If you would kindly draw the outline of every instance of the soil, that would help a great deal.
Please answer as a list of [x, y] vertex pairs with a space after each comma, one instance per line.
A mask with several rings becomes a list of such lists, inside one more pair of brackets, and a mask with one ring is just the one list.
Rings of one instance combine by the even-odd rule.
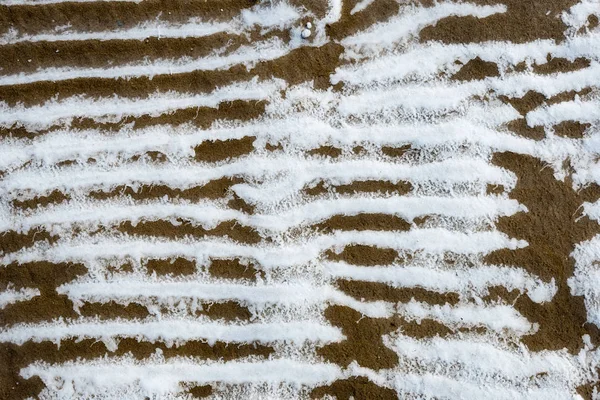
[[365, 230], [386, 231], [406, 231], [410, 229], [410, 224], [401, 218], [392, 215], [382, 214], [360, 214], [355, 216], [339, 215], [334, 216], [323, 222], [313, 226], [313, 228], [324, 233], [329, 233], [336, 230], [356, 230], [361, 231]]
[[347, 245], [341, 253], [337, 254], [330, 250], [329, 249], [326, 253], [327, 258], [333, 261], [343, 261], [352, 265], [372, 266], [381, 265], [388, 265], [393, 263], [397, 259], [399, 255], [397, 251], [393, 249], [384, 249], [373, 246], [359, 245]]
[[347, 294], [360, 300], [371, 301], [377, 301], [381, 300], [395, 303], [399, 302], [406, 303], [413, 299], [420, 301], [425, 301], [430, 304], [436, 304], [443, 305], [447, 303], [451, 305], [457, 304], [460, 296], [456, 293], [438, 293], [416, 287], [412, 288], [396, 288], [380, 282], [367, 282], [342, 279], [337, 281], [338, 288]]
[[241, 279], [255, 281], [257, 277], [262, 275], [262, 271], [257, 271], [252, 264], [246, 265], [241, 263], [239, 259], [214, 259], [209, 268], [211, 275], [217, 278], [230, 279]]
[[496, 224], [498, 229], [511, 237], [527, 240], [529, 246], [516, 250], [500, 249], [488, 255], [485, 261], [491, 264], [518, 266], [548, 282], [553, 278], [559, 290], [552, 301], [540, 304], [534, 302], [526, 296], [520, 296], [514, 306], [530, 321], [539, 323], [540, 327], [536, 334], [524, 337], [522, 341], [533, 351], [567, 349], [575, 355], [583, 346], [582, 335], [589, 334], [594, 343], [600, 343], [600, 338], [598, 328], [587, 323], [587, 313], [582, 296], [572, 296], [566, 280], [573, 275], [574, 261], [570, 256], [577, 243], [590, 239], [600, 232], [600, 227], [596, 222], [581, 216], [581, 205], [586, 199], [572, 187], [572, 181], [569, 177], [563, 182], [555, 179], [552, 170], [539, 160], [529, 156], [507, 152], [495, 154], [492, 161], [496, 165], [509, 169], [518, 176], [517, 186], [508, 195], [528, 207], [528, 212], [521, 212], [509, 217], [501, 217]]
[[461, 68], [457, 73], [453, 75], [452, 79], [460, 81], [480, 80], [489, 77], [496, 77], [500, 75], [497, 65], [493, 62], [482, 61], [479, 57], [475, 58], [470, 60], [464, 65]]
[[226, 160], [248, 154], [254, 150], [253, 144], [256, 138], [254, 137], [246, 137], [241, 139], [231, 139], [224, 141], [217, 140], [213, 141], [205, 141], [201, 144], [195, 147], [195, 158], [197, 161], [212, 162]]
[[590, 63], [589, 59], [583, 58], [578, 58], [573, 61], [563, 58], [550, 58], [547, 63], [539, 65], [534, 64], [533, 69], [534, 72], [540, 74], [549, 74], [561, 72], [569, 72], [578, 70], [583, 69], [589, 67]]
[[575, 139], [580, 139], [584, 137], [584, 132], [592, 125], [588, 123], [581, 123], [577, 121], [565, 121], [559, 124], [558, 124], [553, 127], [555, 134], [564, 137]]
[[321, 147], [308, 151], [308, 155], [315, 156], [315, 155], [325, 157], [335, 158], [339, 157], [342, 153], [342, 150], [336, 147], [330, 146], [321, 146]]
[[171, 188], [165, 185], [141, 185], [136, 192], [131, 186], [118, 186], [114, 189], [108, 192], [100, 191], [93, 191], [89, 193], [89, 197], [99, 200], [104, 200], [121, 196], [130, 197], [135, 200], [140, 200], [159, 199], [165, 197], [176, 199], [182, 199], [194, 202], [204, 199], [210, 199], [212, 200], [226, 197], [232, 185], [243, 183], [243, 179], [239, 178], [224, 177], [217, 180], [213, 180], [202, 186], [198, 186], [187, 189], [183, 189]]
[[225, 237], [237, 242], [249, 244], [256, 244], [261, 241], [261, 237], [255, 229], [241, 225], [236, 221], [226, 221], [221, 223], [213, 229], [208, 230], [194, 225], [188, 221], [178, 218], [176, 223], [169, 222], [164, 220], [140, 222], [134, 226], [130, 221], [122, 222], [118, 227], [119, 231], [130, 235], [152, 237], [164, 237], [172, 240], [181, 239], [187, 237], [202, 238], [206, 236], [210, 236]]
[[18, 233], [14, 231], [7, 231], [0, 233], [0, 254], [11, 253], [30, 246], [39, 241], [45, 241], [51, 244], [56, 242], [59, 238], [57, 235], [51, 235], [46, 231], [42, 229], [35, 229], [25, 233]]
[[407, 153], [407, 151], [411, 149], [411, 145], [404, 145], [406, 146], [397, 147], [383, 146], [381, 149], [383, 154], [384, 154], [390, 157], [401, 157]]
[[[436, 40], [445, 43], [463, 43], [506, 40], [517, 43], [523, 43], [533, 41], [537, 39], [553, 39], [557, 41], [562, 41], [567, 27], [560, 18], [555, 17], [578, 2], [574, 0], [556, 0], [544, 1], [543, 4], [533, 1], [511, 0], [503, 0], [502, 4], [506, 5], [507, 9], [505, 13], [495, 14], [485, 18], [450, 16], [438, 21], [436, 25], [425, 27], [420, 33], [421, 42]], [[493, 0], [475, 0], [474, 4], [487, 5], [495, 5], [500, 2]]]
[[199, 2], [191, 0], [148, 0], [140, 3], [128, 2], [117, 2], [113, 3], [101, 2], [67, 2], [54, 4], [30, 6], [32, 5], [0, 6], [0, 26], [6, 31], [12, 28], [24, 34], [30, 35], [47, 31], [52, 31], [58, 26], [70, 26], [72, 31], [103, 31], [109, 29], [128, 29], [146, 21], [154, 21], [158, 18], [162, 21], [173, 23], [182, 23], [194, 18], [226, 21], [238, 15], [241, 10], [253, 6], [257, 2], [250, 0], [210, 0]]
[[401, 182], [395, 183], [387, 181], [379, 181], [372, 180], [368, 181], [355, 181], [350, 184], [342, 185], [329, 185], [324, 182], [320, 182], [312, 187], [305, 188], [304, 191], [307, 195], [315, 196], [331, 192], [347, 195], [359, 193], [369, 193], [392, 194], [403, 195], [409, 193], [412, 189], [412, 184], [408, 182]]
[[20, 200], [16, 199], [12, 201], [12, 206], [16, 208], [27, 209], [34, 209], [38, 207], [46, 206], [52, 204], [58, 204], [70, 200], [70, 195], [62, 193], [57, 190], [55, 190], [46, 196], [37, 196], [31, 199], [24, 200]]
[[355, 377], [345, 380], [338, 380], [329, 386], [316, 388], [312, 392], [312, 398], [321, 398], [326, 395], [334, 396], [339, 400], [365, 399], [380, 400], [397, 400], [398, 397], [395, 391], [391, 389], [379, 387], [364, 377]]

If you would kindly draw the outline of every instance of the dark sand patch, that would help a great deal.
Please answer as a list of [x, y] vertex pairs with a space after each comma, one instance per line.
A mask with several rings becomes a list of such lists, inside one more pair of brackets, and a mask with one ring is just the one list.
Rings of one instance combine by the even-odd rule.
[[325, 254], [328, 259], [334, 261], [343, 261], [349, 264], [356, 265], [370, 266], [383, 265], [388, 265], [393, 263], [397, 259], [399, 255], [396, 250], [387, 248], [380, 248], [375, 246], [359, 245], [347, 245], [341, 253], [337, 254], [331, 250], [327, 250]]
[[177, 198], [196, 202], [202, 199], [217, 199], [225, 197], [230, 191], [231, 186], [244, 182], [242, 178], [234, 177], [224, 177], [219, 179], [213, 180], [204, 185], [192, 187], [187, 189], [171, 188], [165, 185], [142, 185], [136, 190], [129, 186], [119, 186], [108, 192], [100, 190], [92, 191], [88, 194], [92, 199], [103, 200], [123, 196], [130, 197], [135, 200], [143, 200], [158, 199], [166, 197], [173, 199]]
[[249, 80], [253, 75], [241, 66], [237, 65], [225, 70], [199, 70], [185, 73], [157, 75], [151, 78], [147, 76], [133, 77], [107, 78], [93, 77], [68, 79], [56, 81], [45, 80], [22, 84], [4, 86], [0, 86], [0, 96], [10, 105], [21, 103], [27, 106], [40, 105], [55, 99], [60, 101], [78, 95], [83, 95], [87, 98], [96, 99], [116, 96], [129, 99], [142, 99], [158, 93], [173, 92], [190, 95], [201, 93], [209, 93], [217, 88], [222, 87], [238, 82]]
[[341, 366], [346, 367], [354, 360], [361, 366], [377, 370], [385, 368], [392, 368], [398, 364], [398, 357], [396, 353], [383, 344], [382, 336], [398, 330], [417, 338], [433, 337], [437, 335], [444, 336], [451, 332], [447, 327], [431, 320], [424, 320], [419, 324], [415, 322], [408, 322], [401, 318], [396, 316], [389, 318], [370, 318], [348, 307], [342, 306], [330, 306], [325, 311], [325, 316], [330, 323], [341, 328], [347, 339], [339, 343], [333, 343], [318, 349], [317, 353], [328, 361], [333, 362]]
[[323, 386], [315, 388], [311, 393], [311, 398], [319, 399], [326, 395], [334, 396], [339, 400], [365, 400], [369, 399], [378, 400], [398, 400], [398, 395], [394, 390], [381, 387], [370, 381], [365, 377], [354, 377], [344, 380], [339, 380], [328, 386]]
[[233, 209], [243, 212], [247, 214], [254, 214], [255, 210], [255, 206], [247, 203], [247, 202], [234, 193], [233, 198], [228, 202], [228, 206]]
[[211, 395], [213, 391], [212, 386], [208, 385], [205, 385], [201, 386], [195, 386], [189, 389], [188, 393], [194, 397], [192, 398], [203, 398], [207, 397]]
[[324, 194], [331, 191], [337, 193], [345, 195], [361, 193], [395, 194], [402, 195], [409, 193], [412, 189], [412, 183], [401, 181], [397, 183], [386, 181], [367, 180], [369, 181], [355, 181], [350, 184], [338, 185], [328, 185], [322, 181], [311, 187], [305, 188], [304, 192], [309, 195], [314, 196]]
[[63, 193], [56, 189], [48, 195], [44, 196], [37, 196], [33, 198], [29, 199], [23, 200], [16, 199], [12, 201], [12, 206], [16, 208], [27, 209], [34, 209], [40, 207], [46, 206], [50, 204], [59, 204], [66, 201], [70, 200], [70, 195]]
[[[495, 14], [485, 18], [479, 18], [471, 16], [451, 16], [442, 19], [435, 25], [425, 27], [420, 33], [421, 42], [436, 40], [447, 44], [452, 43], [463, 43], [493, 41], [508, 41], [518, 43], [530, 42], [539, 39], [553, 39], [557, 41], [562, 41], [567, 27], [558, 15], [578, 2], [574, 0], [552, 0], [541, 3], [529, 1], [515, 0], [505, 0], [501, 3], [506, 5], [507, 9], [505, 13]], [[496, 5], [498, 1], [488, 0], [476, 0], [475, 4], [486, 5]]]
[[479, 56], [475, 58], [470, 60], [465, 64], [461, 68], [457, 73], [452, 76], [452, 79], [459, 81], [464, 81], [479, 80], [483, 79], [487, 77], [498, 77], [500, 74], [496, 63], [482, 60]]
[[210, 274], [216, 278], [229, 279], [243, 279], [253, 281], [257, 280], [257, 277], [262, 275], [262, 271], [257, 270], [252, 264], [246, 265], [242, 264], [239, 259], [213, 259], [209, 268]]
[[285, 79], [289, 85], [293, 85], [312, 80], [316, 88], [325, 89], [330, 86], [329, 77], [339, 63], [339, 57], [343, 51], [343, 46], [331, 42], [319, 47], [301, 47], [292, 51], [286, 55], [273, 61], [260, 62], [251, 72], [263, 78], [275, 77]]
[[553, 127], [555, 134], [560, 135], [558, 136], [574, 139], [579, 139], [583, 138], [585, 131], [592, 125], [588, 123], [583, 123], [576, 121], [565, 121], [558, 124]]
[[53, 292], [55, 288], [76, 278], [85, 274], [87, 270], [82, 264], [66, 263], [53, 263], [46, 261], [41, 261], [21, 264], [16, 262], [0, 267], [0, 287], [4, 290], [11, 284], [15, 289], [28, 288], [38, 288], [42, 293], [47, 292]]
[[184, 38], [152, 37], [141, 40], [95, 40], [22, 42], [9, 45], [0, 46], [3, 56], [0, 60], [0, 67], [5, 75], [34, 72], [39, 69], [72, 67], [73, 68], [111, 68], [123, 65], [138, 63], [146, 60], [174, 60], [186, 57], [193, 59], [209, 56], [217, 49], [226, 49], [231, 52], [248, 43], [246, 37], [225, 33], [217, 33], [206, 37], [188, 37]]
[[572, 61], [565, 58], [552, 58], [548, 57], [548, 63], [538, 65], [536, 64], [533, 65], [533, 72], [540, 74], [544, 74], [561, 73], [574, 71], [586, 68], [590, 66], [590, 60], [582, 57], [576, 59]]
[[379, 213], [376, 214], [340, 215], [336, 215], [330, 218], [325, 221], [312, 226], [311, 228], [328, 233], [338, 230], [347, 231], [355, 230], [362, 231], [366, 230], [385, 231], [408, 231], [410, 228], [410, 224], [402, 218], [392, 215]]
[[255, 244], [261, 242], [261, 237], [255, 229], [242, 225], [235, 220], [223, 222], [213, 229], [205, 229], [201, 226], [196, 226], [189, 221], [177, 218], [176, 224], [165, 220], [139, 222], [135, 227], [130, 221], [120, 223], [118, 227], [119, 231], [127, 234], [139, 236], [164, 237], [174, 240], [187, 237], [202, 238], [208, 236], [226, 237], [238, 242], [251, 244]]
[[59, 238], [57, 235], [53, 235], [41, 228], [37, 228], [24, 233], [18, 233], [13, 230], [2, 232], [0, 234], [0, 254], [13, 252], [32, 246], [35, 242], [45, 241], [51, 244], [56, 242]]
[[256, 138], [254, 137], [245, 137], [241, 139], [234, 139], [209, 141], [205, 141], [201, 144], [195, 147], [195, 158], [197, 161], [214, 162], [225, 160], [242, 156], [251, 152], [254, 150], [253, 144]]
[[248, 307], [243, 306], [234, 301], [228, 301], [226, 302], [220, 302], [204, 305], [203, 304], [203, 309], [199, 314], [207, 316], [212, 319], [222, 319], [228, 321], [250, 321], [252, 315]]
[[332, 146], [321, 146], [321, 147], [308, 151], [307, 153], [312, 156], [319, 156], [326, 157], [335, 158], [339, 157], [342, 153], [342, 150], [336, 147]]
[[505, 192], [506, 188], [502, 185], [488, 184], [486, 187], [486, 194], [489, 195], [499, 195]]
[[195, 16], [201, 20], [215, 20], [226, 21], [238, 15], [241, 10], [253, 6], [257, 2], [250, 0], [209, 0], [200, 2], [188, 0], [147, 0], [138, 3], [130, 2], [62, 2], [53, 4], [0, 6], [0, 26], [3, 31], [13, 28], [24, 34], [30, 35], [53, 30], [58, 26], [70, 26], [72, 31], [93, 32], [132, 28], [141, 23], [159, 18], [162, 21], [172, 23], [185, 23]]
[[357, 32], [362, 31], [379, 22], [383, 22], [398, 14], [400, 8], [398, 2], [391, 0], [375, 0], [365, 9], [354, 14], [350, 13], [357, 1], [344, 1], [342, 4], [341, 18], [336, 22], [326, 26], [326, 32], [328, 36], [334, 40], [338, 41]]
[[397, 303], [398, 302], [407, 303], [413, 299], [417, 301], [441, 305], [447, 304], [454, 305], [458, 303], [460, 296], [456, 293], [438, 293], [417, 287], [403, 288], [396, 288], [380, 282], [374, 282], [358, 281], [343, 279], [339, 279], [336, 284], [343, 292], [359, 300], [372, 301], [376, 301], [380, 300]]
[[572, 182], [570, 176], [564, 183], [554, 178], [552, 169], [537, 159], [530, 156], [506, 152], [494, 154], [493, 163], [512, 171], [518, 176], [518, 183], [509, 196], [526, 206], [530, 212], [521, 212], [509, 217], [501, 217], [497, 223], [498, 229], [511, 237], [527, 240], [530, 246], [515, 250], [502, 249], [493, 252], [485, 258], [488, 263], [521, 267], [547, 281], [554, 278], [559, 289], [552, 301], [541, 304], [534, 303], [528, 296], [520, 296], [516, 301], [515, 306], [529, 321], [539, 323], [540, 327], [538, 333], [523, 337], [523, 342], [533, 351], [567, 349], [575, 355], [583, 346], [582, 335], [589, 334], [594, 343], [600, 343], [599, 330], [587, 322], [587, 313], [582, 296], [573, 296], [566, 280], [573, 275], [574, 261], [570, 256], [576, 244], [589, 239], [600, 232], [598, 224], [585, 217], [579, 218], [584, 200], [580, 194], [572, 189]]
[[397, 147], [383, 146], [381, 149], [382, 153], [390, 157], [398, 157], [398, 158], [403, 156], [411, 149], [411, 145], [405, 145], [403, 146]]

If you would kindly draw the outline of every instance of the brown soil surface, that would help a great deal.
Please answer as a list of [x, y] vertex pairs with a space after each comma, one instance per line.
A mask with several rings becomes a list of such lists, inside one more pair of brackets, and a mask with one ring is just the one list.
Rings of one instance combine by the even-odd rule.
[[229, 193], [231, 186], [244, 182], [241, 178], [232, 178], [226, 177], [211, 181], [202, 186], [198, 186], [187, 189], [183, 189], [171, 188], [165, 185], [141, 185], [136, 192], [131, 186], [119, 186], [109, 192], [99, 191], [93, 191], [89, 193], [89, 197], [99, 200], [103, 200], [123, 196], [130, 197], [135, 200], [159, 199], [165, 197], [176, 199], [177, 198], [196, 202], [202, 199], [216, 199], [225, 197]]
[[409, 193], [412, 189], [412, 185], [407, 182], [402, 182], [394, 183], [387, 181], [378, 181], [372, 180], [370, 181], [355, 181], [350, 184], [342, 185], [328, 185], [323, 182], [320, 182], [314, 186], [305, 189], [306, 194], [313, 196], [324, 194], [330, 191], [341, 194], [347, 195], [359, 193], [369, 193], [394, 194], [403, 195]]
[[51, 235], [46, 231], [42, 229], [35, 229], [37, 230], [32, 230], [26, 233], [18, 233], [14, 231], [6, 231], [0, 233], [0, 254], [14, 252], [24, 248], [32, 246], [36, 242], [41, 241], [45, 241], [52, 244], [58, 240], [58, 235]]
[[453, 305], [459, 302], [459, 296], [455, 293], [438, 293], [417, 287], [407, 288], [395, 288], [383, 283], [377, 282], [367, 282], [341, 279], [337, 281], [338, 287], [347, 294], [358, 299], [363, 299], [366, 301], [376, 301], [381, 300], [395, 303], [400, 302], [404, 303], [408, 302], [412, 299], [419, 301], [425, 301], [430, 304], [436, 304], [443, 305], [447, 303]]
[[347, 245], [341, 253], [337, 254], [330, 250], [327, 251], [326, 255], [330, 260], [337, 261], [343, 261], [349, 264], [369, 266], [382, 265], [387, 265], [393, 263], [398, 257], [398, 252], [393, 249], [386, 249], [373, 246], [359, 245]]
[[383, 154], [384, 154], [390, 157], [402, 157], [407, 151], [411, 149], [411, 145], [407, 145], [399, 147], [395, 147], [383, 146], [381, 149]]
[[209, 385], [205, 385], [203, 386], [196, 386], [192, 388], [187, 391], [195, 398], [202, 398], [207, 397], [211, 395], [213, 391], [211, 386]]
[[324, 387], [319, 387], [313, 390], [312, 395], [313, 398], [321, 398], [326, 395], [335, 396], [339, 400], [363, 399], [384, 400], [397, 400], [398, 397], [395, 391], [390, 389], [379, 387], [364, 377], [354, 377], [346, 380], [339, 380], [333, 383], [332, 385]]
[[209, 271], [213, 277], [227, 279], [244, 279], [254, 281], [258, 275], [262, 273], [261, 271], [257, 271], [252, 264], [248, 265], [244, 265], [237, 259], [230, 260], [226, 259], [216, 259], [211, 262]]
[[342, 150], [338, 148], [331, 146], [321, 146], [321, 147], [309, 151], [308, 154], [313, 156], [318, 155], [318, 156], [335, 158], [339, 157], [342, 153]]
[[321, 223], [314, 225], [313, 228], [327, 233], [337, 230], [352, 230], [399, 231], [406, 231], [410, 229], [410, 224], [401, 218], [392, 215], [382, 214], [360, 214], [354, 216], [336, 215]]
[[566, 348], [575, 355], [583, 346], [582, 335], [589, 334], [594, 343], [600, 343], [600, 331], [587, 323], [587, 313], [582, 296], [572, 296], [566, 280], [573, 275], [574, 261], [570, 256], [576, 244], [589, 239], [600, 232], [600, 228], [596, 222], [584, 217], [580, 218], [581, 206], [585, 199], [572, 188], [572, 180], [568, 178], [563, 182], [555, 179], [551, 168], [546, 167], [542, 162], [530, 156], [507, 153], [496, 153], [493, 158], [493, 163], [513, 171], [518, 177], [517, 185], [510, 194], [511, 198], [515, 199], [528, 208], [528, 212], [521, 212], [509, 217], [501, 217], [497, 223], [498, 229], [510, 236], [526, 240], [530, 246], [516, 250], [501, 249], [490, 254], [485, 258], [488, 263], [519, 266], [547, 281], [554, 279], [558, 287], [558, 291], [552, 301], [540, 304], [534, 302], [526, 296], [520, 296], [514, 305], [528, 320], [539, 323], [540, 327], [536, 334], [524, 337], [523, 341], [531, 350], [538, 351], [546, 349], [555, 350]]
[[128, 64], [144, 59], [176, 59], [184, 57], [197, 58], [209, 56], [214, 49], [223, 48], [233, 51], [240, 46], [249, 42], [245, 37], [224, 33], [218, 33], [210, 36], [197, 38], [164, 38], [153, 37], [142, 40], [98, 40], [43, 42], [23, 42], [10, 45], [2, 46], [3, 57], [0, 61], [0, 68], [4, 74], [9, 75], [21, 72], [26, 73], [34, 72], [38, 69], [52, 67], [58, 68], [67, 67], [79, 68], [112, 67]]
[[199, 2], [191, 0], [149, 0], [138, 3], [130, 2], [68, 2], [44, 5], [28, 5], [0, 6], [0, 26], [7, 30], [13, 27], [23, 34], [34, 34], [47, 31], [51, 31], [58, 26], [70, 25], [73, 31], [103, 31], [109, 29], [128, 29], [146, 21], [154, 20], [158, 17], [164, 22], [179, 23], [186, 22], [193, 17], [226, 21], [238, 15], [241, 10], [252, 6], [256, 3], [251, 0], [210, 0]]
[[499, 76], [499, 71], [497, 65], [494, 63], [481, 60], [479, 57], [473, 58], [475, 59], [470, 60], [464, 65], [461, 68], [457, 73], [453, 75], [452, 79], [460, 81], [464, 81], [477, 80], [483, 79], [487, 77], [495, 77]]
[[254, 150], [253, 144], [256, 138], [254, 137], [247, 137], [240, 139], [231, 139], [224, 141], [217, 140], [213, 141], [206, 141], [195, 147], [195, 157], [197, 161], [214, 162], [241, 156], [249, 153]]
[[70, 195], [62, 193], [58, 190], [54, 190], [53, 192], [46, 196], [38, 196], [31, 199], [23, 200], [14, 199], [12, 202], [13, 207], [25, 209], [34, 209], [41, 206], [45, 206], [51, 204], [57, 204], [61, 203], [70, 199]]
[[329, 306], [325, 312], [325, 316], [332, 324], [341, 328], [347, 339], [339, 343], [333, 343], [318, 349], [318, 353], [329, 361], [347, 367], [352, 361], [356, 361], [360, 366], [377, 370], [387, 368], [392, 368], [398, 364], [398, 357], [395, 352], [384, 345], [382, 341], [382, 336], [400, 329], [404, 333], [417, 338], [433, 337], [437, 335], [444, 336], [451, 333], [450, 329], [434, 321], [428, 320], [422, 320], [420, 324], [415, 322], [409, 322], [397, 316], [389, 318], [369, 318], [348, 307], [342, 306]]
[[[506, 5], [507, 9], [505, 13], [496, 14], [481, 19], [470, 16], [463, 17], [451, 16], [438, 21], [436, 25], [425, 27], [420, 33], [421, 41], [437, 40], [446, 43], [459, 43], [480, 42], [498, 40], [505, 40], [520, 43], [528, 42], [538, 39], [553, 39], [560, 41], [564, 39], [564, 32], [567, 28], [560, 18], [555, 17], [578, 2], [574, 0], [557, 0], [545, 1], [541, 4], [533, 1], [511, 0], [505, 0], [501, 3]], [[473, 3], [484, 5], [494, 5], [500, 3], [493, 0], [478, 0]]]
[[488, 184], [486, 188], [486, 194], [491, 195], [498, 195], [504, 193], [506, 189], [505, 189], [503, 185], [496, 185]]
[[585, 58], [578, 58], [573, 61], [563, 58], [553, 58], [549, 59], [547, 63], [533, 66], [533, 71], [539, 74], [549, 74], [561, 72], [568, 72], [586, 68], [590, 66], [590, 61]]
[[252, 314], [248, 308], [233, 301], [229, 301], [221, 303], [215, 303], [204, 305], [203, 311], [198, 313], [213, 319], [223, 319], [229, 321], [250, 321]]
[[176, 224], [164, 220], [141, 222], [134, 226], [130, 221], [123, 222], [119, 225], [118, 230], [131, 235], [144, 236], [165, 237], [171, 239], [180, 239], [186, 237], [202, 238], [208, 236], [226, 237], [238, 242], [250, 244], [255, 244], [261, 241], [260, 235], [252, 228], [244, 226], [233, 220], [220, 223], [216, 228], [208, 230], [198, 226], [192, 225], [189, 221], [178, 219]]
[[583, 138], [585, 131], [592, 125], [588, 123], [582, 123], [575, 121], [565, 121], [553, 127], [555, 133], [560, 136], [575, 139], [579, 139]]

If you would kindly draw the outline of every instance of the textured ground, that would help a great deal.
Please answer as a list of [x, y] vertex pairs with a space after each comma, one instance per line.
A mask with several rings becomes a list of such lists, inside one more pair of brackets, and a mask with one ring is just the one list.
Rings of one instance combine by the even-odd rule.
[[[415, 1], [395, 0], [156, 0], [122, 1], [0, 0], [0, 399], [217, 399], [276, 398], [399, 399], [592, 399], [597, 397], [600, 335], [600, 89], [600, 2], [596, 0]], [[300, 36], [307, 23], [312, 25], [308, 39]]]

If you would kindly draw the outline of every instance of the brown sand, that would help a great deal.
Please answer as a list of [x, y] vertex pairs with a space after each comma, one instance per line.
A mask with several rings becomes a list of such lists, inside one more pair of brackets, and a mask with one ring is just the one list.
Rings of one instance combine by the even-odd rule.
[[0, 233], [0, 254], [14, 252], [24, 248], [32, 246], [35, 243], [41, 241], [45, 241], [51, 244], [54, 243], [59, 239], [57, 235], [51, 235], [46, 231], [42, 229], [36, 229], [25, 233], [18, 233], [14, 231], [6, 231]]
[[171, 222], [162, 220], [141, 222], [134, 226], [129, 221], [123, 222], [119, 225], [118, 230], [124, 233], [137, 236], [142, 236], [163, 237], [171, 239], [179, 239], [187, 237], [201, 238], [207, 236], [225, 237], [241, 243], [254, 244], [261, 242], [261, 237], [255, 229], [241, 225], [236, 221], [226, 221], [221, 223], [213, 229], [208, 230], [198, 226], [192, 225], [189, 221], [178, 219], [176, 225]]
[[213, 141], [206, 141], [195, 147], [195, 157], [197, 161], [213, 162], [226, 160], [248, 154], [254, 150], [253, 144], [256, 138], [254, 137], [247, 137], [240, 139], [231, 139], [224, 141], [217, 140]]
[[313, 390], [312, 395], [313, 398], [321, 398], [326, 395], [334, 396], [339, 400], [363, 399], [382, 400], [397, 400], [398, 398], [394, 390], [379, 387], [364, 377], [355, 377], [345, 380], [338, 380], [329, 386], [319, 387]]
[[360, 214], [355, 216], [339, 215], [333, 216], [325, 221], [313, 226], [313, 228], [324, 233], [329, 233], [336, 230], [352, 230], [399, 231], [406, 231], [410, 229], [410, 224], [400, 217], [384, 214]]
[[14, 28], [25, 34], [34, 34], [46, 31], [51, 31], [58, 26], [71, 25], [73, 31], [101, 31], [109, 29], [127, 29], [149, 20], [154, 20], [160, 16], [160, 20], [173, 23], [187, 22], [190, 18], [211, 19], [226, 21], [238, 15], [241, 9], [252, 7], [256, 2], [249, 0], [209, 0], [200, 2], [189, 0], [149, 0], [138, 4], [131, 2], [83, 2], [67, 2], [55, 4], [29, 6], [31, 5], [0, 6], [0, 27], [5, 29]]
[[[507, 12], [493, 15], [481, 19], [470, 16], [463, 17], [453, 16], [442, 19], [435, 25], [424, 28], [420, 34], [421, 41], [438, 40], [444, 43], [458, 43], [481, 42], [495, 40], [505, 40], [517, 43], [524, 43], [539, 39], [554, 39], [560, 42], [564, 37], [563, 32], [567, 29], [560, 18], [555, 17], [575, 4], [577, 0], [552, 0], [541, 3], [533, 1], [511, 0], [505, 0], [501, 2], [507, 6]], [[500, 3], [493, 0], [478, 0], [473, 3], [492, 5]]]
[[306, 194], [313, 196], [324, 194], [330, 191], [345, 195], [360, 193], [370, 193], [393, 194], [403, 195], [409, 193], [412, 189], [412, 185], [407, 182], [402, 182], [394, 183], [387, 181], [378, 181], [372, 180], [370, 181], [355, 181], [350, 184], [342, 185], [328, 185], [323, 182], [317, 184], [304, 190]]
[[220, 260], [212, 260], [209, 271], [214, 277], [228, 279], [244, 279], [253, 281], [256, 280], [257, 275], [261, 275], [261, 271], [257, 271], [252, 264], [248, 265], [244, 265], [238, 259], [230, 260], [226, 259]]
[[343, 261], [349, 264], [356, 265], [370, 266], [381, 265], [387, 265], [393, 263], [398, 257], [398, 252], [393, 249], [384, 249], [373, 246], [359, 245], [347, 245], [341, 253], [337, 254], [330, 250], [326, 251], [326, 256], [333, 261]]
[[587, 314], [582, 296], [572, 296], [566, 280], [573, 275], [574, 261], [570, 255], [577, 243], [590, 239], [600, 231], [598, 224], [585, 217], [579, 219], [582, 204], [585, 200], [582, 195], [572, 189], [572, 182], [570, 178], [563, 182], [556, 180], [551, 169], [533, 157], [511, 153], [497, 153], [492, 160], [495, 164], [513, 171], [518, 177], [518, 184], [509, 195], [528, 208], [528, 213], [521, 212], [513, 216], [500, 218], [496, 227], [511, 237], [527, 240], [529, 246], [514, 251], [502, 249], [489, 254], [485, 260], [490, 263], [519, 266], [547, 281], [554, 278], [559, 291], [549, 303], [537, 304], [526, 296], [518, 297], [515, 307], [529, 320], [540, 324], [539, 330], [536, 334], [524, 337], [523, 341], [532, 351], [539, 351], [544, 349], [555, 350], [566, 348], [575, 355], [583, 346], [582, 335], [589, 334], [595, 344], [600, 342], [598, 329], [587, 323]]
[[326, 157], [335, 158], [339, 157], [342, 153], [342, 150], [336, 147], [330, 146], [321, 146], [321, 147], [308, 151], [308, 154], [312, 156], [319, 156]]
[[128, 196], [135, 200], [159, 199], [165, 197], [176, 199], [177, 198], [196, 202], [201, 199], [216, 199], [225, 197], [229, 193], [231, 186], [244, 182], [241, 178], [234, 178], [226, 177], [211, 181], [204, 185], [193, 187], [189, 189], [177, 189], [171, 188], [165, 185], [141, 185], [136, 192], [129, 186], [119, 186], [109, 192], [99, 191], [93, 191], [89, 193], [89, 196], [95, 199], [102, 200], [108, 199], [120, 196]]
[[464, 81], [477, 80], [483, 79], [487, 77], [495, 77], [499, 76], [499, 71], [496, 63], [484, 61], [477, 57], [471, 60], [470, 60], [464, 65], [461, 68], [452, 78], [452, 79], [460, 81]]

